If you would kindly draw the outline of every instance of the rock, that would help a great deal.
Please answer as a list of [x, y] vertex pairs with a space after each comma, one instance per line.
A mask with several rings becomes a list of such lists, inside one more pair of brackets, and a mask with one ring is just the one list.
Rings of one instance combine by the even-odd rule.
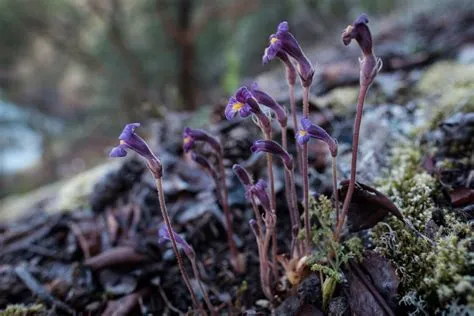
[[284, 300], [275, 310], [275, 315], [284, 316], [294, 316], [298, 315], [298, 313], [301, 307], [301, 304], [300, 299], [296, 296], [290, 296]]
[[350, 311], [348, 302], [345, 296], [338, 296], [338, 297], [334, 297], [330, 300], [328, 308], [328, 315], [331, 316], [348, 316], [350, 315]]
[[298, 296], [301, 302], [305, 304], [309, 304], [314, 305], [318, 307], [322, 307], [322, 293], [320, 280], [315, 274], [311, 274], [311, 275], [302, 281], [299, 285], [297, 290]]

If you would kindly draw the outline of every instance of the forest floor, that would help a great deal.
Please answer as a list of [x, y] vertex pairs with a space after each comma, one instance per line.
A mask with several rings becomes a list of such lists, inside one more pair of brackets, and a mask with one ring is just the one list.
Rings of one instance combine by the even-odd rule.
[[[396, 19], [388, 21], [375, 35], [376, 52], [385, 64], [368, 95], [362, 123], [358, 181], [373, 186], [387, 195], [416, 229], [433, 240], [435, 244], [425, 244], [391, 216], [371, 229], [355, 233], [364, 245], [362, 259], [343, 266], [345, 277], [337, 286], [325, 311], [329, 315], [431, 314], [435, 313], [458, 314], [473, 312], [474, 296], [474, 236], [472, 229], [474, 212], [474, 10], [453, 10], [419, 13], [403, 24]], [[65, 182], [42, 189], [31, 195], [5, 201], [0, 212], [0, 311], [0, 315], [63, 315], [81, 312], [91, 315], [156, 315], [185, 313], [192, 303], [181, 277], [171, 248], [158, 242], [158, 228], [162, 222], [154, 181], [142, 160], [134, 157], [121, 161], [113, 161]], [[273, 285], [274, 301], [270, 303], [261, 291], [257, 247], [248, 223], [254, 214], [246, 200], [244, 189], [230, 169], [235, 162], [245, 166], [255, 179], [265, 178], [265, 161], [248, 150], [260, 132], [250, 120], [225, 122], [223, 103], [192, 113], [169, 113], [162, 121], [153, 123], [151, 144], [164, 165], [164, 191], [173, 226], [194, 248], [200, 263], [200, 273], [213, 303], [221, 314], [269, 315], [272, 305], [278, 315], [315, 315], [322, 307], [319, 274], [309, 273], [299, 285], [291, 287], [282, 269]], [[318, 62], [316, 83], [310, 94], [310, 119], [323, 127], [339, 142], [339, 180], [347, 179], [349, 174], [353, 123], [358, 92], [359, 69], [356, 48], [344, 51], [339, 45], [322, 50], [309, 51], [308, 58]], [[247, 268], [244, 274], [234, 272], [229, 262], [224, 216], [211, 178], [194, 164], [182, 149], [182, 131], [185, 126], [204, 128], [222, 140], [235, 242], [246, 257]], [[315, 200], [332, 194], [330, 157], [325, 144], [310, 143], [310, 188]], [[275, 162], [277, 202], [278, 253], [288, 253], [291, 233], [285, 199], [282, 167]], [[257, 77], [260, 87], [283, 104], [288, 104], [284, 74], [276, 70]], [[301, 179], [299, 175], [296, 180], [298, 195], [302, 194]], [[294, 142], [290, 141], [289, 152], [296, 153]], [[197, 280], [191, 282], [200, 294]], [[191, 271], [191, 264], [186, 261], [186, 270]], [[302, 92], [297, 91], [299, 104]], [[295, 136], [290, 129], [289, 140]]]

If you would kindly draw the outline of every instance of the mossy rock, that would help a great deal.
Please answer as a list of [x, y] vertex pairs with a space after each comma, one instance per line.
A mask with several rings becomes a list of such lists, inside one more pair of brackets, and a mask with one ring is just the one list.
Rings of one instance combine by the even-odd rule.
[[474, 64], [465, 65], [450, 61], [443, 61], [430, 66], [423, 75], [416, 87], [416, 91], [425, 99], [419, 104], [427, 110], [433, 109], [425, 112], [431, 115], [430, 120], [430, 128], [436, 127], [439, 122], [456, 112], [463, 112], [465, 113], [474, 111]]
[[311, 102], [318, 106], [320, 108], [331, 108], [336, 115], [344, 116], [349, 114], [355, 108], [354, 104], [356, 104], [358, 96], [359, 91], [359, 87], [340, 87], [332, 90], [323, 96], [311, 98]]

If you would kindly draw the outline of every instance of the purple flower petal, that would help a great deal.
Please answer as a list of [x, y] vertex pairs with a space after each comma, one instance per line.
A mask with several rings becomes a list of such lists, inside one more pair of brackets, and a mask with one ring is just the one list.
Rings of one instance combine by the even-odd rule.
[[119, 146], [113, 148], [109, 154], [109, 157], [125, 157], [127, 155], [127, 151], [123, 148], [123, 145], [119, 145]]

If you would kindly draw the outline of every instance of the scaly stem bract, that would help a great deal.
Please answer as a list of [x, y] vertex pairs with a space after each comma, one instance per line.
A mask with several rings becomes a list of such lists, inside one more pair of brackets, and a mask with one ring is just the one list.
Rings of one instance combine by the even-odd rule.
[[[309, 253], [311, 252], [311, 247], [312, 243], [311, 239], [311, 227], [309, 213], [309, 185], [308, 162], [308, 145], [306, 142], [303, 146], [302, 163], [303, 189], [303, 196], [304, 218], [305, 229], [306, 247], [306, 252]], [[303, 96], [303, 116], [308, 118], [309, 114], [309, 87], [304, 87]]]
[[222, 151], [218, 155], [220, 173], [221, 185], [220, 189], [222, 193], [223, 206], [226, 223], [227, 229], [226, 228], [229, 247], [231, 254], [231, 263], [234, 269], [239, 273], [243, 273], [245, 269], [242, 265], [235, 243], [233, 239], [233, 234], [232, 221], [229, 207], [228, 202], [228, 192], [226, 184], [226, 178]]
[[352, 154], [351, 167], [350, 180], [347, 193], [344, 202], [342, 210], [338, 220], [337, 226], [334, 235], [334, 240], [339, 241], [341, 231], [348, 213], [350, 202], [354, 191], [356, 179], [357, 157], [358, 151], [359, 135], [362, 118], [363, 108], [365, 99], [369, 86], [360, 86], [360, 91], [358, 99], [356, 116], [354, 126], [353, 135]]
[[173, 251], [177, 259], [179, 268], [184, 282], [190, 293], [194, 306], [200, 310], [203, 315], [206, 315], [202, 307], [199, 303], [192, 287], [188, 276], [184, 268], [184, 263], [182, 257], [179, 252], [176, 241], [174, 236], [167, 209], [165, 199], [161, 178], [155, 179], [156, 188], [157, 188], [160, 206], [161, 212], [167, 228], [170, 233], [170, 238]]

